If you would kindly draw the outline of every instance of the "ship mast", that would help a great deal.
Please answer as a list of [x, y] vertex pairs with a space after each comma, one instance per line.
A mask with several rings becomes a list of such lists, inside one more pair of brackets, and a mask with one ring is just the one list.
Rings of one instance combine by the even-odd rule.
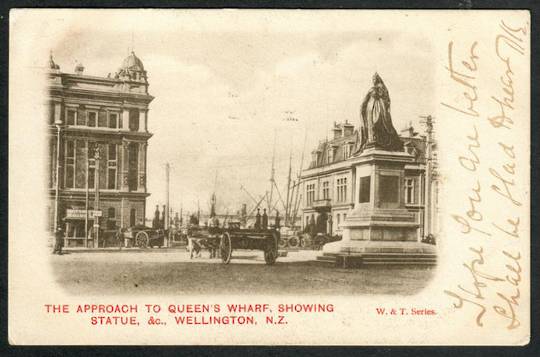
[[216, 169], [215, 180], [214, 188], [213, 192], [211, 196], [211, 207], [210, 218], [212, 218], [217, 215], [216, 210], [216, 195], [217, 181], [218, 173]]
[[268, 214], [270, 214], [272, 207], [273, 192], [275, 181], [275, 160], [276, 140], [276, 131], [278, 130], [274, 130], [274, 143], [273, 147], [272, 164], [271, 168], [270, 187], [270, 193], [268, 199]]
[[285, 218], [285, 223], [284, 221], [285, 226], [288, 226], [290, 211], [290, 199], [291, 193], [290, 195], [291, 186], [291, 182], [292, 162], [292, 146], [291, 148], [289, 160], [289, 168], [288, 172], [287, 191], [286, 197]]
[[301, 156], [300, 165], [299, 170], [297, 176], [297, 180], [296, 185], [292, 188], [296, 187], [296, 191], [294, 207], [292, 221], [292, 225], [294, 225], [295, 224], [298, 211], [300, 203], [301, 196], [299, 195], [300, 189], [300, 180], [303, 168], [304, 158], [304, 154], [306, 145], [307, 137], [307, 127], [305, 130], [305, 134], [302, 153]]

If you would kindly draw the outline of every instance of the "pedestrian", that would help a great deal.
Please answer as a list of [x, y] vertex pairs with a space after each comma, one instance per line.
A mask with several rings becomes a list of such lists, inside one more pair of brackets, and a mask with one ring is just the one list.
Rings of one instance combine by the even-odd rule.
[[329, 216], [328, 214], [327, 227], [328, 232], [327, 232], [329, 236], [332, 236], [333, 232], [333, 218], [331, 213]]
[[260, 210], [261, 209], [257, 208], [257, 212], [256, 216], [255, 227], [256, 230], [260, 230], [261, 228], [261, 217]]
[[62, 255], [62, 250], [64, 243], [64, 234], [62, 227], [59, 226], [56, 231], [55, 234], [55, 243], [53, 251], [53, 255], [54, 254]]
[[158, 229], [160, 224], [160, 220], [159, 216], [160, 216], [159, 210], [159, 206], [157, 204], [156, 207], [154, 214], [154, 217], [152, 221], [152, 228], [154, 229]]
[[268, 228], [268, 216], [266, 212], [266, 209], [263, 210], [262, 221], [262, 229], [265, 230]]
[[278, 230], [280, 229], [280, 219], [281, 219], [279, 215], [279, 211], [277, 210], [276, 209], [275, 224], [275, 229]]
[[314, 217], [314, 215], [312, 214], [310, 219], [309, 226], [310, 226], [309, 233], [312, 239], [313, 238], [314, 238], [317, 233], [317, 229]]
[[121, 250], [124, 243], [124, 229], [120, 227], [119, 227], [116, 232], [116, 237], [115, 235], [116, 240], [116, 244], [119, 248]]

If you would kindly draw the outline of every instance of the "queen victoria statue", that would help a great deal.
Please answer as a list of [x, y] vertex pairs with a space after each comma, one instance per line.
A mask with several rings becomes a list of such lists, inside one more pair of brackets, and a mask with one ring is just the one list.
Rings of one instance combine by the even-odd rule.
[[356, 154], [361, 153], [364, 149], [372, 147], [392, 151], [403, 151], [403, 145], [392, 123], [390, 111], [390, 99], [388, 91], [380, 76], [376, 72], [373, 77], [373, 85], [362, 102], [360, 115], [361, 117], [361, 123], [359, 133], [359, 138], [355, 152]]

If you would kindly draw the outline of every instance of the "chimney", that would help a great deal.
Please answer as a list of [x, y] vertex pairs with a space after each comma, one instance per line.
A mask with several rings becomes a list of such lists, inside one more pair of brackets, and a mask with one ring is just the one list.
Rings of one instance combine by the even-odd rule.
[[75, 74], [80, 75], [82, 75], [84, 70], [84, 66], [80, 63], [78, 63], [75, 68]]
[[334, 136], [333, 134], [333, 139], [337, 139], [341, 137], [342, 135], [342, 130], [341, 125], [340, 125], [335, 122], [334, 121], [334, 126], [332, 130], [333, 130]]
[[349, 124], [347, 119], [343, 125], [342, 123], [343, 129], [343, 136], [349, 136], [353, 134], [354, 130], [354, 125], [350, 123]]

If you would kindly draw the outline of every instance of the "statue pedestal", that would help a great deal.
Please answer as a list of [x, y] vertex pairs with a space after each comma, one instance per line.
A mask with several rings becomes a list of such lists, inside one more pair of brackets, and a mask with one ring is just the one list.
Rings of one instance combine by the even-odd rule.
[[405, 164], [414, 160], [412, 156], [404, 152], [394, 152], [372, 149], [368, 149], [356, 158], [353, 171], [355, 176], [353, 194], [355, 195], [354, 206], [343, 223], [343, 237], [341, 241], [325, 245], [323, 249], [324, 255], [333, 255], [341, 259], [355, 258], [362, 263], [395, 264], [435, 263], [435, 246], [419, 242], [419, 217], [405, 208], [404, 195]]

